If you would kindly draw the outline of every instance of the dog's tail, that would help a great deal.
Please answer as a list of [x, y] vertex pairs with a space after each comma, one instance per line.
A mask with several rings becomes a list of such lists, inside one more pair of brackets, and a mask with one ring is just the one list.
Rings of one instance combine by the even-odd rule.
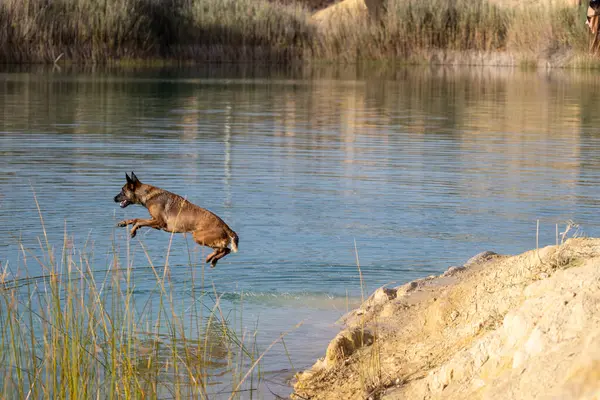
[[229, 235], [231, 248], [233, 252], [238, 252], [238, 248], [239, 238], [237, 234], [233, 231], [231, 231], [227, 234]]

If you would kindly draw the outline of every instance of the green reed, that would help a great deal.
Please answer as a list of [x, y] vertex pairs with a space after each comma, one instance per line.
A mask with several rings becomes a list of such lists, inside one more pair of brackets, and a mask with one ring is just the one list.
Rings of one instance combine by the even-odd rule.
[[[256, 343], [256, 332], [251, 333], [253, 339], [249, 343], [234, 330], [236, 321], [223, 314], [217, 290], [195, 290], [197, 265], [189, 251], [190, 286], [186, 286], [187, 297], [181, 298], [182, 287], [173, 283], [167, 255], [164, 265], [155, 265], [145, 247], [140, 242], [148, 267], [138, 267], [130, 240], [122, 250], [114, 242], [107, 268], [101, 271], [93, 268], [94, 253], [85, 247], [80, 251], [74, 248], [73, 241], [65, 231], [61, 247], [55, 248], [49, 240], [42, 220], [43, 233], [39, 250], [33, 251], [21, 245], [20, 264], [18, 268], [4, 264], [0, 274], [0, 368], [3, 377], [0, 383], [0, 398], [88, 399], [93, 398], [213, 398], [211, 388], [217, 380], [226, 389], [227, 397], [237, 398], [244, 392], [244, 398], [252, 398], [261, 375], [257, 365], [262, 356]], [[145, 288], [152, 287], [145, 300], [135, 294], [140, 274], [145, 276]], [[38, 276], [29, 275], [29, 266], [33, 264], [44, 272]], [[205, 287], [203, 266], [200, 275], [201, 287]], [[151, 284], [147, 285], [149, 274]]]

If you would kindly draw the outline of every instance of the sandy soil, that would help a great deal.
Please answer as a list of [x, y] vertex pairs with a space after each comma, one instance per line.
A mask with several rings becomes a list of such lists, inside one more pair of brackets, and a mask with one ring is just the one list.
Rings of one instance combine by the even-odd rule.
[[396, 288], [380, 288], [360, 307], [342, 318], [346, 327], [329, 345], [326, 355], [311, 368], [298, 376], [292, 397], [298, 399], [416, 399], [426, 398], [463, 399], [515, 399], [534, 398], [591, 399], [600, 397], [600, 239], [579, 238], [568, 240], [565, 244], [534, 250], [515, 256], [499, 255], [489, 252], [478, 255], [460, 267], [452, 267], [443, 275], [421, 279]]

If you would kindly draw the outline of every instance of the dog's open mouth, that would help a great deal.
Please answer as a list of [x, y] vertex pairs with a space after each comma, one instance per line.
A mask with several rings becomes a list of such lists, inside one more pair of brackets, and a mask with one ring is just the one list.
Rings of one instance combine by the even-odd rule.
[[127, 206], [132, 203], [130, 201], [126, 199], [126, 200], [121, 201], [120, 203], [120, 207], [123, 208], [127, 207]]

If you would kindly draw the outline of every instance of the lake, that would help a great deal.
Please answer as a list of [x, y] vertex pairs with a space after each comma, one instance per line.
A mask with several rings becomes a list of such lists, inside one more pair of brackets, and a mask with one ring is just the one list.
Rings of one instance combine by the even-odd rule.
[[[110, 252], [130, 252], [135, 268], [136, 296], [151, 296], [155, 279], [147, 264], [164, 265], [168, 249], [173, 285], [184, 301], [193, 274], [203, 290], [220, 294], [223, 309], [244, 313], [239, 329], [254, 332], [263, 349], [284, 331], [294, 330], [285, 340], [294, 369], [310, 367], [339, 329], [334, 322], [359, 301], [361, 293], [359, 263], [366, 294], [383, 284], [397, 285], [443, 271], [486, 249], [509, 255], [535, 248], [538, 220], [540, 246], [552, 245], [569, 220], [580, 225], [580, 234], [596, 236], [600, 233], [600, 112], [600, 80], [594, 72], [568, 71], [523, 71], [516, 69], [419, 67], [366, 69], [354, 67], [286, 68], [226, 65], [222, 66], [150, 69], [5, 68], [0, 75], [0, 262], [15, 277], [44, 275], [44, 271], [31, 257], [39, 254], [43, 232], [35, 200], [39, 203], [49, 241], [60, 250], [66, 232], [74, 248], [94, 249], [92, 268], [102, 271], [110, 267]], [[122, 218], [146, 218], [148, 212], [139, 205], [121, 209], [113, 201], [131, 170], [144, 182], [172, 191], [218, 214], [240, 235], [239, 252], [223, 258], [214, 269], [202, 269], [202, 260], [210, 252], [186, 237], [143, 228], [129, 242], [126, 230], [115, 226]], [[293, 371], [284, 347], [278, 344], [265, 356], [263, 368], [275, 393], [290, 391], [284, 385]], [[26, 258], [20, 247], [30, 250]]]

